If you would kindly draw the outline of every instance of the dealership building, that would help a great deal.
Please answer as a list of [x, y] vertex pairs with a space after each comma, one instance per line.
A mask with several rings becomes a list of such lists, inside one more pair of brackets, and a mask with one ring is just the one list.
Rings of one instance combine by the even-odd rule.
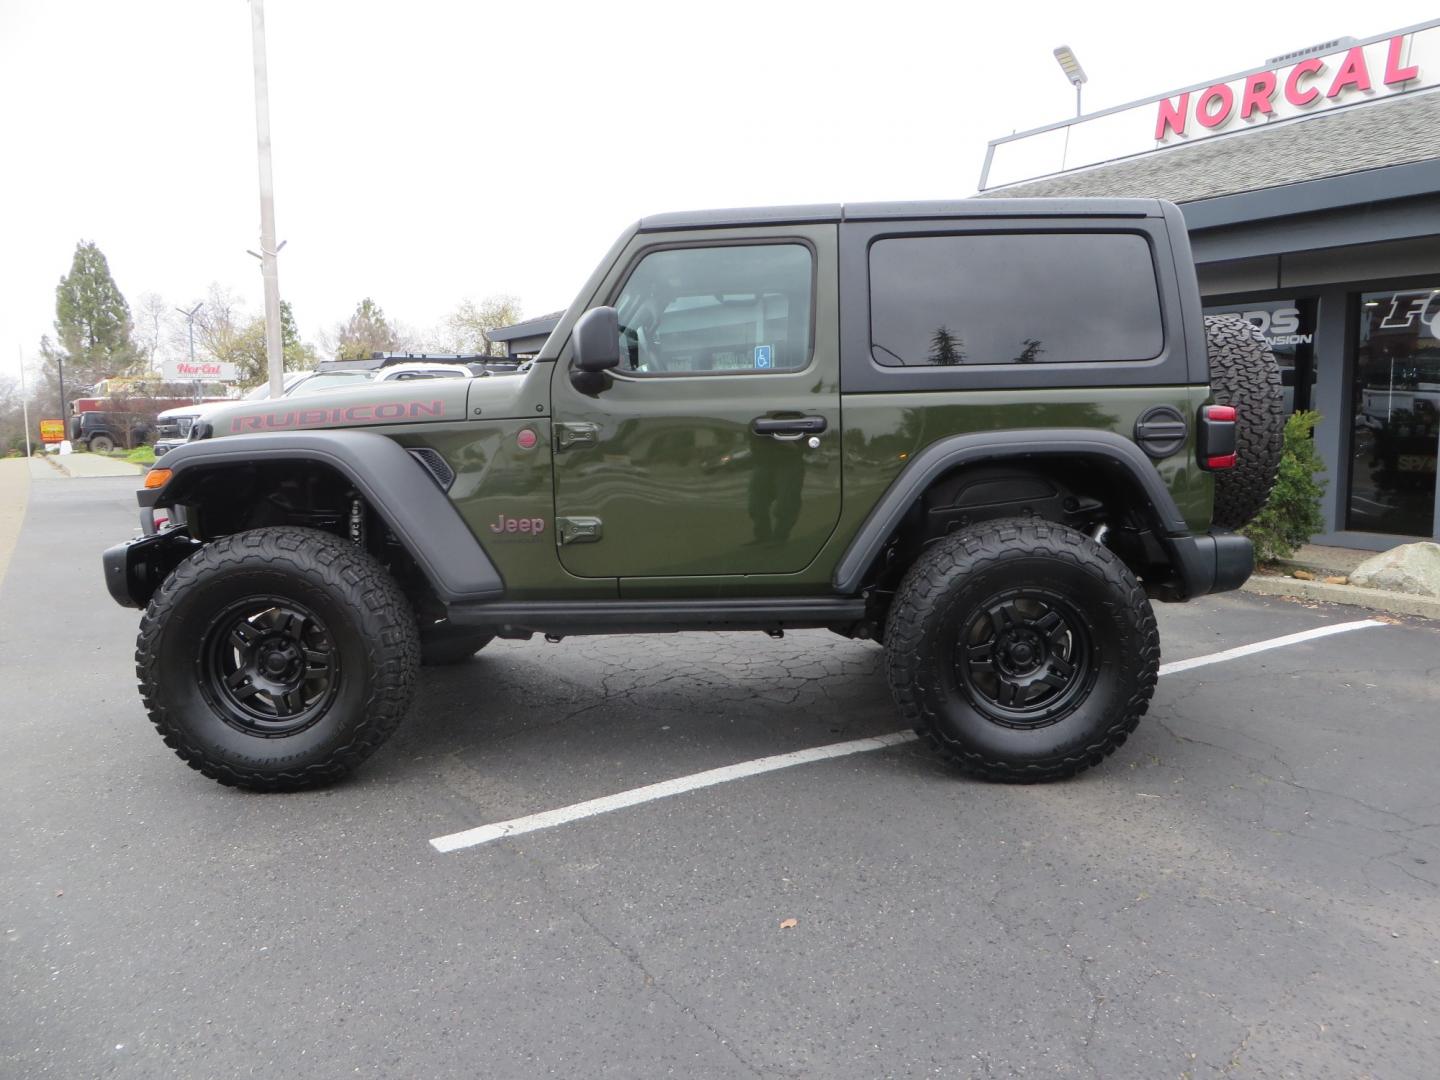
[[1362, 40], [1344, 39], [1273, 59], [1259, 68], [998, 140], [988, 145], [980, 196], [1123, 196], [1167, 198], [1179, 204], [1187, 222], [1206, 311], [1242, 313], [1267, 335], [1281, 365], [1288, 409], [1316, 409], [1323, 417], [1314, 435], [1328, 474], [1319, 542], [1382, 549], [1419, 538], [1440, 538], [1437, 455], [1440, 444], [1440, 20]]

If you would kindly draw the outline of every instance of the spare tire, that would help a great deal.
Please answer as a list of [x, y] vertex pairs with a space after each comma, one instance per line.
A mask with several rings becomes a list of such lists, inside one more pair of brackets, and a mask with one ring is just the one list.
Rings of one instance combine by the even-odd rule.
[[1274, 484], [1282, 450], [1285, 419], [1280, 372], [1272, 351], [1259, 329], [1239, 315], [1205, 315], [1210, 382], [1216, 404], [1234, 405], [1237, 412], [1237, 458], [1235, 467], [1215, 473], [1215, 495], [1212, 522], [1218, 528], [1237, 529], [1251, 521], [1265, 505]]

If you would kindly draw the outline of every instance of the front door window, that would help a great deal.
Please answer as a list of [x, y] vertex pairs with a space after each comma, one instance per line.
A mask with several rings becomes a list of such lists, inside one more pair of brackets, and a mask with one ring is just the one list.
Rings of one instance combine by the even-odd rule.
[[1353, 394], [1352, 453], [1347, 527], [1354, 530], [1413, 536], [1433, 535], [1437, 470], [1437, 448], [1440, 444], [1440, 288], [1389, 290], [1362, 295]]

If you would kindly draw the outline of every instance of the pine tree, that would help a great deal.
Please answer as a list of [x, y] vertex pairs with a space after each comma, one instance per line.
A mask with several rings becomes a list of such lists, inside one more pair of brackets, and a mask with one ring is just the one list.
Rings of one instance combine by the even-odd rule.
[[[106, 377], [131, 373], [142, 365], [143, 357], [135, 343], [130, 308], [112, 277], [105, 256], [93, 242], [78, 242], [69, 273], [60, 279], [56, 289], [56, 341], [42, 340], [41, 352], [44, 359], [44, 377], [59, 399], [62, 376], [66, 387], [63, 396], [68, 399]], [[61, 401], [61, 415], [67, 410]]]
[[960, 364], [965, 359], [962, 351], [963, 343], [950, 332], [946, 326], [942, 325], [934, 333], [931, 340], [931, 351], [927, 361], [931, 364], [949, 366]]

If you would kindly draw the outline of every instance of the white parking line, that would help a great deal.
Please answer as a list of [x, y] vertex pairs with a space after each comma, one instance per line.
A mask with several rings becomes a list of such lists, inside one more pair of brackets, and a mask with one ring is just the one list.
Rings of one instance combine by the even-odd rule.
[[[543, 829], [712, 786], [786, 768], [899, 745], [915, 740], [917, 736], [907, 731], [812, 748], [748, 761], [681, 777], [531, 815], [474, 828], [431, 839], [430, 843], [438, 852], [447, 853]], [[1388, 625], [1378, 620], [1369, 619], [1333, 624], [1160, 666], [1158, 674], [1163, 676], [1341, 633]]]
[[1158, 671], [1161, 676], [1176, 673], [1211, 664], [1223, 662], [1266, 651], [1333, 635], [1366, 628], [1389, 625], [1379, 620], [1367, 619], [1345, 623], [1332, 624], [1215, 653], [1162, 665]]

